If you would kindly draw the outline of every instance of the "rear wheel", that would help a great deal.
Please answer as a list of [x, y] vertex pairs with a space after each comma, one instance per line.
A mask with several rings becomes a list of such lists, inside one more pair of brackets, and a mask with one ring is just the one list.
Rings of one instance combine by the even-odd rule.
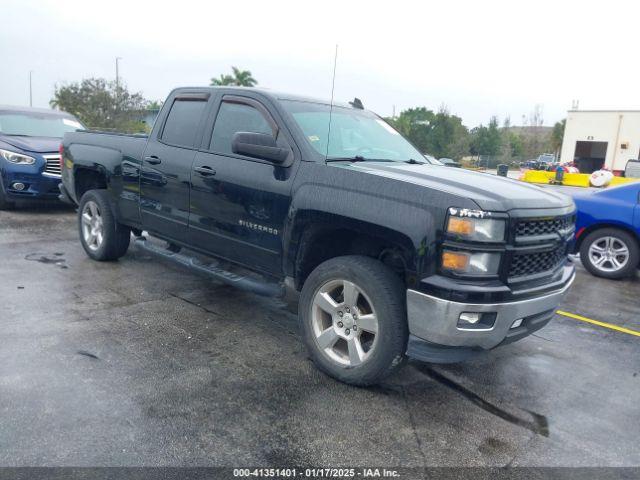
[[580, 257], [583, 264], [588, 271], [594, 275], [606, 278], [615, 279], [626, 277], [634, 273], [639, 263], [640, 254], [637, 240], [627, 232], [613, 228], [604, 228], [591, 232], [582, 242], [580, 250]]
[[82, 196], [78, 211], [78, 218], [80, 239], [85, 251], [92, 259], [100, 261], [109, 261], [118, 259], [125, 254], [129, 246], [131, 229], [117, 222], [112, 212], [108, 193], [104, 190], [89, 190]]
[[314, 362], [322, 371], [343, 382], [356, 385], [371, 385], [379, 382], [391, 373], [403, 363], [408, 336], [404, 289], [400, 280], [394, 272], [377, 260], [360, 256], [343, 256], [326, 261], [316, 268], [306, 280], [300, 298], [299, 317], [304, 341]]

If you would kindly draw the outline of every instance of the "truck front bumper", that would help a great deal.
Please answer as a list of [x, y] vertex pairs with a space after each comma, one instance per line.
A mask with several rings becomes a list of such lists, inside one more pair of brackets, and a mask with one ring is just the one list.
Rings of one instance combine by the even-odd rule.
[[[448, 363], [460, 361], [502, 344], [509, 343], [529, 335], [547, 324], [554, 315], [556, 308], [575, 279], [574, 266], [569, 266], [565, 272], [566, 280], [560, 289], [537, 297], [501, 303], [481, 304], [461, 303], [443, 299], [414, 290], [407, 290], [407, 310], [410, 335], [407, 354], [419, 360], [438, 363]], [[487, 325], [460, 323], [460, 316], [464, 313], [479, 314], [488, 319]]]

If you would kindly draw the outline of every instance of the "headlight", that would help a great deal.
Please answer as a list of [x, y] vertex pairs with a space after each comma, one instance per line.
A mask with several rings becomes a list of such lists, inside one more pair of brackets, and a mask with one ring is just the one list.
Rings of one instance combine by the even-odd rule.
[[454, 208], [450, 208], [445, 232], [462, 240], [466, 240], [482, 242], [500, 242], [504, 241], [506, 227], [505, 220], [499, 219], [487, 218], [490, 213], [482, 211]]
[[9, 151], [0, 149], [0, 156], [7, 161], [12, 163], [17, 164], [31, 165], [35, 163], [35, 158], [14, 152]]
[[443, 269], [456, 274], [477, 276], [494, 275], [498, 274], [500, 262], [500, 253], [479, 252], [464, 252], [460, 251], [444, 250], [442, 254], [441, 263]]

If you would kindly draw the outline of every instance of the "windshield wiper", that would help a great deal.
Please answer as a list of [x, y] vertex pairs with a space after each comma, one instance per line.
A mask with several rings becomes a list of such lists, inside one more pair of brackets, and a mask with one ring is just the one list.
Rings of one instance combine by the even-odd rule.
[[326, 162], [334, 162], [343, 161], [360, 162], [368, 160], [365, 157], [358, 155], [351, 157], [331, 157], [326, 159]]
[[427, 162], [424, 162], [418, 161], [412, 158], [409, 158], [411, 159], [405, 161], [405, 163], [412, 164], [417, 164], [422, 165], [426, 163]]
[[358, 162], [364, 162], [368, 161], [377, 162], [392, 162], [393, 160], [386, 159], [368, 158], [364, 157], [360, 155], [356, 155], [352, 157], [330, 157], [326, 159], [326, 162], [337, 162], [341, 161]]

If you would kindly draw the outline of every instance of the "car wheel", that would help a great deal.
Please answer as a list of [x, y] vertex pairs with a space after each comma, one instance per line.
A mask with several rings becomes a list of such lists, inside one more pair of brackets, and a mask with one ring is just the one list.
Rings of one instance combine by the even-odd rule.
[[405, 290], [397, 274], [379, 261], [364, 256], [343, 256], [331, 259], [318, 266], [305, 281], [300, 297], [299, 318], [303, 339], [312, 359], [320, 370], [345, 383], [362, 386], [378, 383], [400, 366], [404, 362], [408, 335], [406, 312]]
[[80, 239], [83, 247], [88, 256], [95, 260], [102, 261], [111, 261], [122, 257], [126, 252], [129, 246], [131, 229], [117, 222], [111, 208], [109, 197], [106, 190], [89, 190], [81, 198], [78, 211], [78, 220]]
[[622, 278], [633, 274], [638, 265], [640, 256], [638, 242], [632, 235], [625, 231], [613, 228], [603, 228], [592, 232], [583, 240], [580, 249], [581, 262], [590, 273], [600, 277], [614, 279]]

